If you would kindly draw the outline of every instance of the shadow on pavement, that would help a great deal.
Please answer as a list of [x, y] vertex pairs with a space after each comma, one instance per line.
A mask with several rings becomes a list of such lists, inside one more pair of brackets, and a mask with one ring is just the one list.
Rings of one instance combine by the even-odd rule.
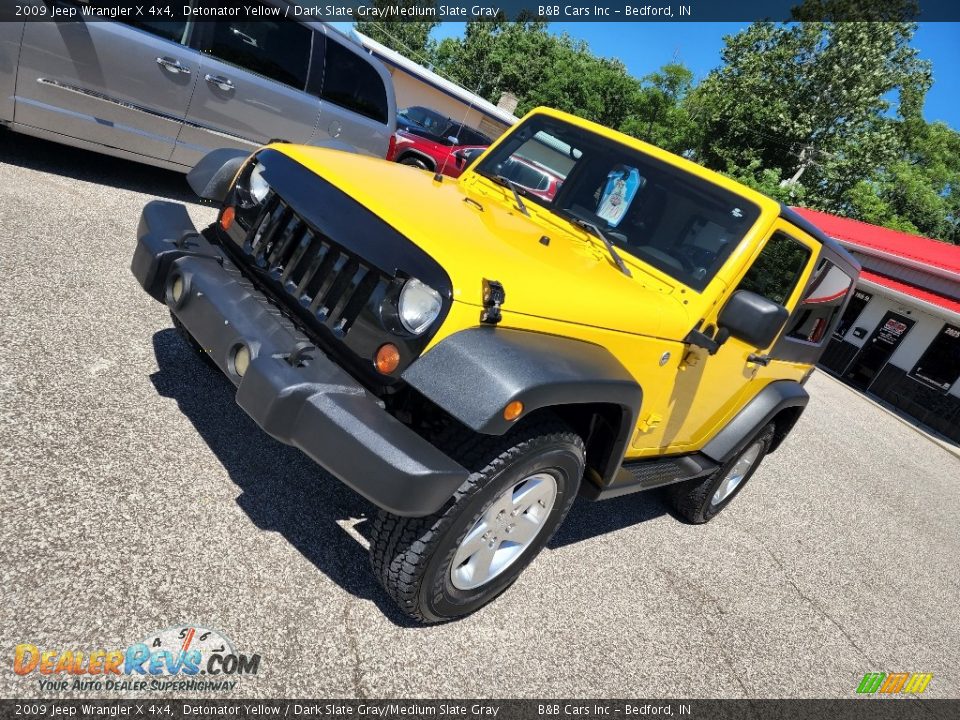
[[320, 571], [353, 595], [373, 601], [388, 619], [402, 627], [420, 627], [400, 612], [379, 585], [371, 572], [366, 549], [339, 525], [338, 521], [361, 520], [353, 526], [365, 538], [368, 518], [376, 511], [374, 506], [326, 473], [298, 450], [270, 438], [234, 403], [235, 390], [229, 380], [195, 354], [173, 328], [155, 333], [153, 343], [159, 370], [150, 378], [160, 396], [173, 399], [229, 473], [231, 479], [242, 491], [236, 502], [259, 529], [279, 533]]
[[554, 549], [636, 525], [657, 518], [670, 512], [661, 492], [654, 490], [595, 502], [582, 498], [578, 498], [564, 522], [548, 544], [549, 548]]
[[[337, 523], [358, 520], [352, 527], [368, 540], [368, 520], [377, 508], [329, 475], [298, 450], [269, 438], [235, 402], [235, 389], [225, 376], [198, 356], [173, 328], [157, 332], [152, 338], [159, 370], [150, 377], [159, 395], [175, 400], [242, 492], [236, 501], [258, 528], [279, 533], [323, 573], [353, 595], [373, 601], [388, 619], [402, 627], [421, 627], [400, 613], [370, 572], [366, 549]], [[668, 512], [659, 493], [646, 493], [603, 502], [579, 499], [548, 546], [554, 549], [650, 520]]]
[[187, 203], [197, 203], [198, 199], [188, 185], [184, 174], [27, 136], [4, 128], [0, 128], [0, 162], [20, 167], [59, 175], [82, 181], [95, 183]]

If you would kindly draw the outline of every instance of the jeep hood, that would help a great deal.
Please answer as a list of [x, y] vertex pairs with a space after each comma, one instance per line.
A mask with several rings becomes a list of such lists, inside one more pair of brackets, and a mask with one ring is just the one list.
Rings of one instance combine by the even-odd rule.
[[481, 309], [484, 278], [501, 282], [507, 295], [502, 311], [680, 341], [694, 324], [674, 293], [676, 287], [643, 270], [643, 266], [630, 262], [632, 279], [620, 272], [601, 243], [548, 213], [543, 220], [525, 217], [517, 208], [508, 190], [472, 178], [434, 180], [432, 174], [412, 167], [328, 149], [280, 144], [274, 147], [328, 180], [401, 232], [439, 262], [450, 276], [455, 301], [475, 306]]

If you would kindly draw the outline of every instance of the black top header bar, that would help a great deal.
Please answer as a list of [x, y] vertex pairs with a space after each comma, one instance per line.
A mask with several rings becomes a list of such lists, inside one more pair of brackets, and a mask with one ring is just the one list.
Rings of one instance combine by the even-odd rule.
[[541, 19], [550, 21], [633, 22], [686, 22], [822, 20], [837, 21], [908, 21], [943, 22], [960, 21], [960, 4], [954, 0], [917, 0], [907, 4], [894, 0], [883, 3], [869, 3], [846, 0], [809, 0], [801, 7], [797, 0], [427, 0], [416, 4], [345, 0], [33, 0], [1, 0], [0, 21], [55, 21], [59, 22], [108, 20], [133, 21], [178, 21], [271, 20], [280, 17], [308, 21], [382, 21], [389, 22]]

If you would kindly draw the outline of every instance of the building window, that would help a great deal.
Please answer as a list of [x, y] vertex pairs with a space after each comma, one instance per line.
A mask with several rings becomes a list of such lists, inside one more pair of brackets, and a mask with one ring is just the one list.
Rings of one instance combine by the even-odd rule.
[[833, 334], [838, 338], [843, 338], [853, 325], [872, 298], [872, 294], [858, 289], [854, 293], [849, 303]]
[[909, 376], [941, 390], [947, 392], [960, 375], [960, 328], [946, 324], [941, 332], [930, 345], [917, 363], [910, 372]]
[[838, 315], [852, 284], [852, 278], [835, 265], [824, 258], [819, 262], [809, 285], [794, 316], [794, 320], [787, 333], [787, 337], [816, 344], [821, 343], [827, 335], [827, 331]]

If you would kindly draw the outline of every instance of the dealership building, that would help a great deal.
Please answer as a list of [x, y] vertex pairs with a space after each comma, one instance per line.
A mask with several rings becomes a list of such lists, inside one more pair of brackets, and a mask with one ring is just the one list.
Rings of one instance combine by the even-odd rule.
[[857, 389], [867, 393], [950, 441], [960, 444], [960, 247], [812, 210], [797, 208], [798, 212], [850, 251], [863, 266], [855, 291], [820, 362], [820, 367]]

